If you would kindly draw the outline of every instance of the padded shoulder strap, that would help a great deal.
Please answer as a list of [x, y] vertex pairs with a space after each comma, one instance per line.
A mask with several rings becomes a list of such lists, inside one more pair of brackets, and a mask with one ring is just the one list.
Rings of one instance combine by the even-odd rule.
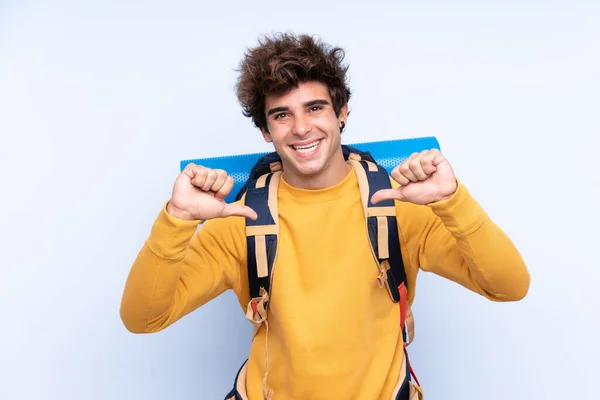
[[245, 204], [253, 209], [258, 215], [257, 221], [246, 217], [246, 229], [248, 260], [248, 275], [251, 299], [264, 298], [264, 294], [269, 294], [273, 267], [277, 251], [279, 228], [278, 224], [277, 193], [281, 171], [274, 165], [271, 172], [251, 181], [247, 188]]
[[379, 281], [381, 286], [385, 285], [393, 301], [400, 302], [402, 296], [404, 301], [407, 295], [401, 296], [400, 291], [406, 291], [406, 277], [401, 253], [397, 227], [396, 212], [393, 200], [385, 200], [373, 205], [370, 200], [374, 193], [379, 190], [391, 188], [390, 178], [386, 170], [372, 161], [364, 160], [357, 154], [350, 154], [348, 161], [353, 167], [358, 177], [359, 187], [367, 221], [369, 240], [380, 269]]

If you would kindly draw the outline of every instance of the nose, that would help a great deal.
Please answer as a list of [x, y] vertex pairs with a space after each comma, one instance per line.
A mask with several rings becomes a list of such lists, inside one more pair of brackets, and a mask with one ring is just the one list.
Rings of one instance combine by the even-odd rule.
[[303, 137], [307, 135], [312, 129], [312, 125], [310, 119], [305, 116], [301, 115], [294, 118], [294, 122], [292, 128], [292, 133], [297, 136]]

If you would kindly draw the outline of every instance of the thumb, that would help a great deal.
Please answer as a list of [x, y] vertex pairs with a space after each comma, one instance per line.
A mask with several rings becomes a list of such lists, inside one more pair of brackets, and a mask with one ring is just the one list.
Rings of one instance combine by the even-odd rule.
[[397, 188], [393, 189], [382, 189], [374, 193], [371, 199], [371, 204], [376, 204], [382, 201], [389, 200], [398, 200], [402, 201], [404, 198], [401, 188]]
[[251, 208], [247, 206], [239, 204], [226, 204], [223, 210], [222, 215], [223, 217], [236, 216], [240, 216], [247, 217], [255, 221], [258, 217], [257, 213]]

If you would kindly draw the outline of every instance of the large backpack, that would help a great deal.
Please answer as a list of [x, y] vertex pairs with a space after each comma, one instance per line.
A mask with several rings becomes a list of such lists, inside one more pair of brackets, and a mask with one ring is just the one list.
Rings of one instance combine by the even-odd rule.
[[[405, 380], [398, 389], [397, 399], [409, 399], [409, 383], [411, 376], [419, 383], [409, 363], [406, 348], [414, 339], [413, 317], [407, 299], [407, 285], [397, 228], [396, 211], [393, 200], [385, 200], [373, 205], [369, 200], [378, 190], [391, 188], [390, 178], [385, 168], [377, 164], [371, 154], [347, 145], [341, 145], [344, 158], [353, 168], [358, 178], [360, 192], [367, 225], [367, 234], [379, 270], [376, 276], [380, 287], [386, 287], [392, 301], [399, 304], [400, 320], [407, 368]], [[266, 322], [269, 297], [272, 286], [273, 267], [277, 256], [279, 229], [277, 195], [279, 180], [282, 173], [282, 163], [279, 155], [275, 152], [264, 155], [258, 160], [251, 170], [247, 180], [236, 196], [236, 200], [240, 200], [245, 193], [245, 204], [253, 209], [258, 215], [256, 221], [246, 217], [246, 229], [248, 260], [247, 264], [250, 295], [246, 316], [255, 326], [254, 335], [262, 323]]]

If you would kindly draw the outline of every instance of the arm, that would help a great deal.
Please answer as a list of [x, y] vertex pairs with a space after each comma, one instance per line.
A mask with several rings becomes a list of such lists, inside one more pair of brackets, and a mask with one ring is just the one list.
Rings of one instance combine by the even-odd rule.
[[[395, 199], [400, 239], [402, 243], [409, 287], [414, 286], [418, 269], [432, 272], [456, 282], [492, 300], [499, 301], [514, 301], [522, 299], [529, 289], [530, 277], [524, 262], [514, 245], [504, 232], [494, 223], [461, 183], [457, 180], [450, 164], [436, 148], [413, 154], [391, 171], [393, 189], [382, 189], [372, 196], [373, 203], [386, 199]], [[409, 295], [409, 302], [414, 297], [414, 290]]]
[[[246, 257], [245, 238], [245, 217], [257, 219], [256, 212], [242, 203], [227, 204], [224, 200], [233, 187], [235, 181], [223, 170], [215, 170], [189, 163], [176, 179], [171, 198], [162, 209], [153, 226], [150, 234], [139, 253], [129, 273], [121, 303], [121, 318], [128, 330], [138, 333], [156, 332], [165, 328], [231, 287], [239, 293], [240, 289], [239, 267]], [[205, 222], [195, 235], [196, 229], [201, 221]]]
[[469, 193], [464, 185], [459, 182], [456, 191], [450, 198], [424, 205], [396, 202], [399, 219], [399, 232], [403, 247], [405, 262], [412, 271], [412, 280], [416, 279], [416, 269], [431, 272], [451, 280], [494, 301], [516, 301], [525, 297], [529, 289], [530, 275], [520, 254], [510, 239], [490, 218], [475, 199]]
[[207, 221], [195, 232], [200, 221], [179, 219], [168, 213], [165, 206], [161, 210], [146, 241], [133, 264], [126, 282], [121, 304], [120, 315], [126, 328], [135, 333], [150, 333], [164, 329], [195, 309], [203, 305], [228, 289], [239, 290], [239, 266], [244, 263], [245, 253], [243, 230], [244, 222], [242, 217], [232, 217]]

